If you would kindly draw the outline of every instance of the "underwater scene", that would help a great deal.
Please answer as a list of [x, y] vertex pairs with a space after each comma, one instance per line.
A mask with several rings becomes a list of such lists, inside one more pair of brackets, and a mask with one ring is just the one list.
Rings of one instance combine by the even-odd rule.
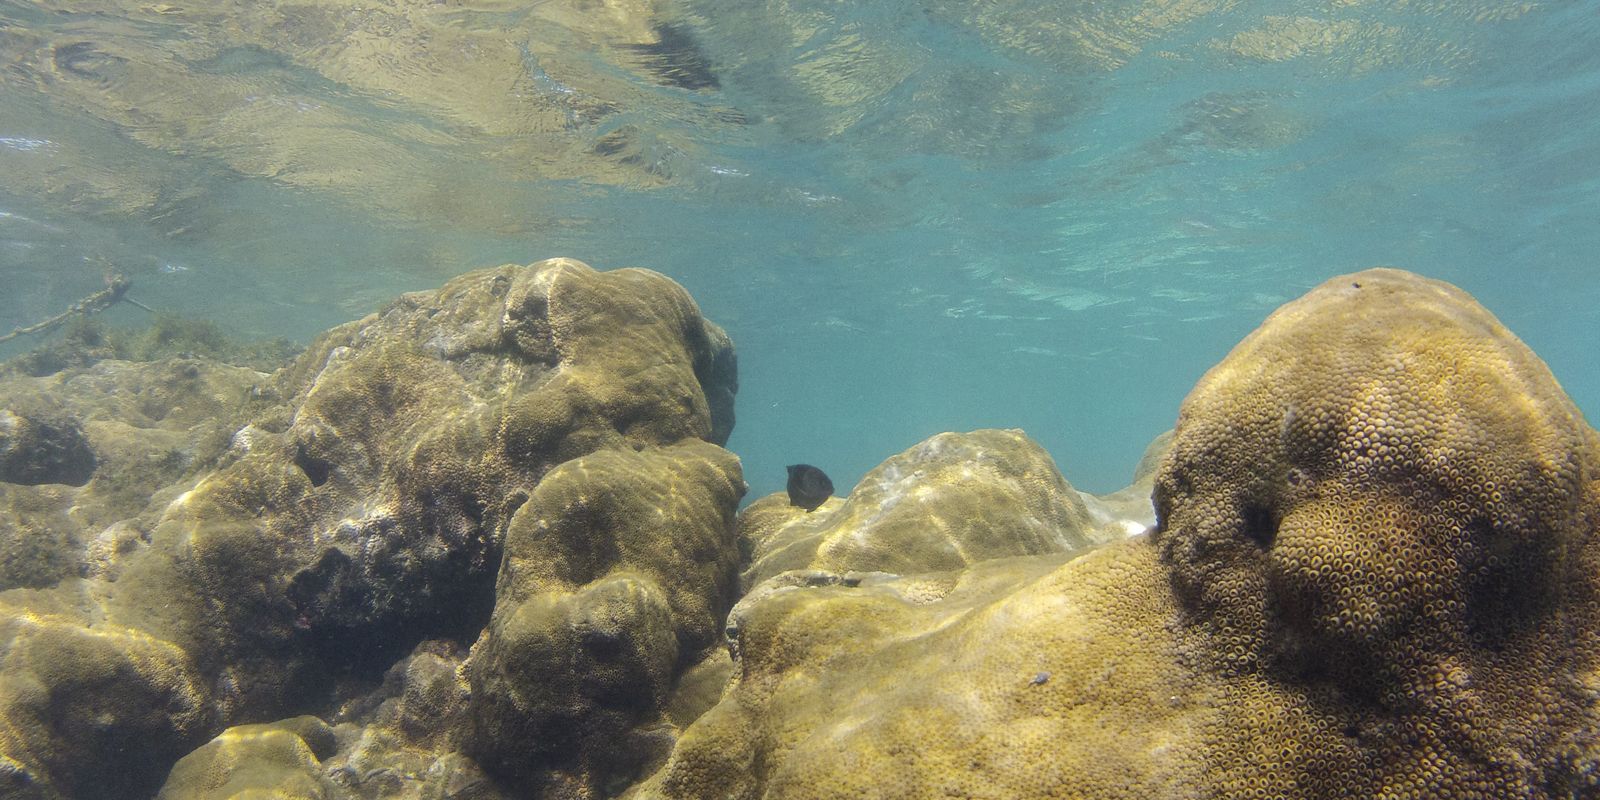
[[0, 0], [0, 800], [627, 800], [1377, 798], [1600, 798], [1600, 436], [1585, 417], [1600, 412], [1600, 5], [1563, 1], [911, 0], [176, 0]]

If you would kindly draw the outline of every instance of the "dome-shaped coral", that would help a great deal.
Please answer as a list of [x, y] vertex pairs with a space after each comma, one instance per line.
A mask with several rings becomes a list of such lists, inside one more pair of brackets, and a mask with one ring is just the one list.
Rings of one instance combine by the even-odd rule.
[[1158, 543], [1185, 616], [1211, 665], [1236, 675], [1237, 686], [1275, 685], [1238, 694], [1242, 706], [1282, 704], [1282, 691], [1333, 705], [1334, 730], [1310, 728], [1302, 749], [1351, 755], [1295, 770], [1294, 781], [1310, 786], [1339, 772], [1342, 791], [1361, 796], [1531, 796], [1553, 779], [1529, 764], [1550, 756], [1564, 728], [1587, 718], [1585, 679], [1598, 652], [1585, 631], [1594, 631], [1595, 436], [1541, 361], [1470, 297], [1456, 288], [1395, 270], [1376, 269], [1333, 280], [1278, 311], [1202, 379], [1183, 406], [1172, 450], [1157, 480]]
[[1155, 485], [1160, 525], [1153, 535], [1111, 544], [1062, 565], [1037, 557], [984, 562], [956, 573], [791, 588], [741, 602], [738, 676], [721, 701], [685, 732], [665, 769], [638, 789], [635, 798], [1184, 798], [1598, 798], [1600, 676], [1597, 439], [1540, 361], [1465, 293], [1392, 269], [1335, 279], [1279, 311], [1204, 377], [1187, 400]]

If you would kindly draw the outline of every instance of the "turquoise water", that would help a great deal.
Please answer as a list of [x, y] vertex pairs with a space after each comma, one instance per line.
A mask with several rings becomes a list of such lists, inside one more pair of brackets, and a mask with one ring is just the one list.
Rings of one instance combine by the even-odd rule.
[[[785, 463], [821, 465], [842, 491], [878, 461], [938, 431], [1017, 426], [1045, 445], [1078, 488], [1105, 492], [1125, 484], [1146, 441], [1171, 425], [1187, 388], [1273, 308], [1332, 275], [1382, 263], [1403, 267], [1465, 287], [1530, 344], [1591, 416], [1600, 408], [1600, 381], [1591, 352], [1600, 317], [1600, 17], [1594, 3], [1132, 2], [1084, 4], [697, 0], [661, 3], [313, 3], [269, 8], [222, 2], [201, 7], [111, 2], [0, 4], [0, 333], [54, 314], [119, 270], [135, 283], [130, 295], [154, 308], [216, 319], [242, 337], [311, 335], [477, 266], [571, 255], [599, 268], [645, 265], [681, 281], [740, 348], [741, 388], [734, 440], [754, 496], [782, 488]], [[120, 305], [107, 316], [136, 325], [145, 312]]]

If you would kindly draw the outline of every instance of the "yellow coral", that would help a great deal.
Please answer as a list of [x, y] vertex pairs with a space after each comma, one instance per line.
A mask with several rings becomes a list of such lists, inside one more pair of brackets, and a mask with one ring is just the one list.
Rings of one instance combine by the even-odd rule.
[[[0, 795], [25, 782], [36, 796], [74, 795], [91, 783], [145, 797], [180, 754], [224, 724], [272, 718], [323, 700], [335, 675], [374, 676], [424, 637], [471, 636], [488, 616], [501, 542], [520, 506], [567, 487], [556, 467], [605, 447], [618, 453], [582, 462], [587, 467], [649, 457], [634, 450], [704, 448], [700, 458], [674, 462], [652, 496], [633, 492], [639, 481], [608, 484], [626, 496], [638, 535], [619, 544], [653, 549], [617, 568], [637, 573], [586, 577], [549, 594], [585, 598], [533, 622], [598, 634], [585, 641], [609, 655], [605, 611], [634, 614], [644, 655], [635, 666], [655, 683], [608, 672], [603, 689], [626, 693], [648, 683], [643, 714], [660, 710], [680, 653], [712, 644], [736, 579], [732, 516], [743, 487], [735, 457], [706, 441], [727, 438], [736, 379], [732, 346], [678, 285], [656, 273], [631, 268], [602, 274], [574, 260], [558, 260], [465, 273], [437, 291], [406, 294], [378, 313], [328, 332], [262, 387], [260, 402], [231, 394], [240, 407], [272, 402], [249, 426], [225, 428], [233, 440], [214, 468], [168, 486], [119, 537], [129, 551], [113, 553], [90, 580], [62, 582], [61, 592], [81, 594], [73, 613], [40, 634], [5, 638], [8, 609], [0, 608]], [[597, 734], [587, 756], [615, 749], [664, 754], [662, 738], [649, 731], [631, 748]], [[573, 686], [600, 673], [549, 661], [551, 679]], [[13, 596], [19, 619], [42, 613], [46, 594]], [[586, 519], [557, 507], [550, 515], [586, 542]], [[639, 708], [619, 700], [627, 717], [618, 727], [627, 731]], [[439, 682], [440, 700], [450, 700], [453, 687]], [[179, 375], [204, 390], [200, 373]], [[537, 639], [537, 623], [516, 631]]]
[[792, 506], [782, 494], [759, 500], [741, 514], [740, 526], [754, 561], [744, 576], [747, 587], [786, 570], [878, 571], [908, 574], [953, 569], [996, 557], [1074, 551], [1121, 534], [1121, 529], [1098, 531], [1086, 504], [1061, 475], [1049, 455], [1020, 431], [987, 429], [964, 433], [940, 433], [889, 459], [868, 473], [843, 501], [831, 500], [811, 514]]
[[[1302, 785], [1340, 773], [1342, 791], [1365, 796], [1536, 796], [1551, 780], [1548, 750], [1560, 735], [1588, 716], [1572, 677], [1598, 654], [1573, 632], [1593, 627], [1594, 435], [1541, 361], [1485, 310], [1459, 289], [1394, 270], [1371, 270], [1331, 281], [1275, 314], [1201, 380], [1184, 405], [1170, 455], [1157, 481], [1159, 544], [1187, 618], [1217, 667], [1238, 676], [1241, 705], [1280, 704], [1297, 696], [1333, 699], [1330, 730], [1306, 731], [1318, 760], [1273, 766], [1276, 774]], [[1220, 736], [1222, 749], [1244, 755]], [[1376, 751], [1380, 765], [1360, 762]]]
[[208, 716], [208, 694], [185, 653], [171, 643], [137, 630], [103, 623], [91, 627], [78, 605], [85, 598], [61, 590], [35, 593], [11, 592], [0, 606], [0, 793], [7, 797], [99, 796], [108, 785], [147, 795], [159, 785], [168, 764], [203, 738]]
[[1031, 557], [990, 562], [945, 576], [784, 589], [741, 605], [737, 677], [721, 701], [686, 731], [666, 767], [635, 791], [634, 798], [1215, 798], [1594, 798], [1600, 683], [1600, 536], [1600, 443], [1539, 360], [1464, 292], [1396, 270], [1374, 270], [1336, 279], [1281, 309], [1203, 378], [1187, 400], [1155, 485], [1160, 526], [1154, 535], [1112, 544], [1062, 565]]
[[734, 511], [744, 488], [736, 457], [711, 443], [692, 439], [670, 447], [601, 451], [564, 464], [547, 474], [510, 522], [492, 622], [474, 646], [466, 674], [471, 683], [470, 725], [463, 738], [466, 751], [497, 776], [527, 791], [548, 793], [555, 784], [579, 786], [590, 792], [618, 780], [629, 780], [664, 754], [667, 745], [646, 729], [666, 712], [673, 677], [690, 658], [714, 643], [735, 588]]
[[208, 743], [181, 759], [173, 768], [168, 781], [157, 796], [158, 800], [228, 800], [247, 797], [265, 800], [328, 800], [339, 795], [334, 786], [322, 773], [320, 758], [327, 757], [333, 743], [333, 733], [315, 717], [301, 717], [275, 723], [237, 726], [226, 730]]

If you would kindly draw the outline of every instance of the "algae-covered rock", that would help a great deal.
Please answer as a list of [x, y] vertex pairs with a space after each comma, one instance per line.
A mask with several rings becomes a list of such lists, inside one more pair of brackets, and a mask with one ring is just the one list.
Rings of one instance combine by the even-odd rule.
[[676, 674], [716, 641], [736, 587], [735, 508], [745, 489], [736, 458], [712, 444], [690, 440], [672, 447], [603, 451], [569, 462], [549, 473], [513, 518], [508, 534], [493, 619], [475, 648], [467, 672], [472, 684], [471, 723], [464, 749], [492, 771], [551, 798], [609, 795], [663, 758], [671, 740], [664, 717]]
[[1158, 530], [1061, 563], [1038, 557], [984, 562], [961, 572], [798, 585], [740, 602], [737, 675], [721, 701], [684, 732], [666, 766], [632, 793], [631, 798], [1256, 798], [1597, 797], [1600, 682], [1600, 442], [1535, 356], [1463, 292], [1404, 273], [1380, 269], [1336, 279], [1280, 310], [1203, 378], [1186, 402], [1156, 480]]
[[[33, 631], [48, 597], [76, 597], [50, 635], [0, 660], [0, 685], [24, 687], [0, 698], [0, 765], [10, 764], [45, 796], [147, 797], [179, 754], [222, 729], [340, 705], [426, 639], [473, 640], [490, 617], [504, 536], [519, 508], [541, 491], [557, 466], [605, 449], [644, 459], [701, 443], [708, 464], [662, 478], [675, 491], [714, 473], [716, 486], [682, 500], [681, 521], [715, 520], [719, 536], [684, 539], [685, 554], [673, 561], [670, 545], [637, 553], [639, 575], [666, 569], [636, 635], [651, 644], [659, 682], [670, 688], [680, 647], [702, 647], [714, 639], [733, 584], [732, 512], [742, 488], [735, 458], [715, 446], [731, 431], [736, 374], [731, 344], [675, 282], [637, 268], [601, 274], [576, 261], [558, 259], [526, 267], [513, 265], [462, 275], [436, 292], [408, 294], [375, 315], [330, 331], [272, 377], [250, 372], [249, 390], [211, 391], [222, 373], [184, 358], [131, 370], [112, 360], [43, 377], [14, 374], [5, 380], [54, 382], [65, 398], [100, 398], [103, 409], [67, 408], [102, 458], [86, 488], [32, 487], [9, 511], [50, 525], [71, 518], [46, 576], [19, 585], [62, 583], [50, 593], [13, 593], [0, 624]], [[441, 782], [404, 785], [468, 788], [487, 779], [452, 749], [449, 709], [465, 705], [439, 681], [417, 679], [422, 695], [402, 707], [418, 717], [374, 722], [375, 735], [403, 734], [396, 764], [441, 764]], [[288, 738], [251, 734], [217, 744], [171, 791], [257, 786], [247, 767], [257, 743], [282, 775], [316, 772]], [[138, 676], [154, 654], [129, 667], [85, 645], [60, 651], [61, 701], [38, 712], [36, 669], [21, 655], [48, 642], [100, 642], [114, 633], [167, 660], [124, 695], [101, 672]], [[174, 445], [171, 464], [139, 475], [140, 444], [163, 437]], [[113, 708], [125, 695], [143, 714], [91, 736]], [[557, 507], [546, 516], [578, 536], [590, 525], [561, 517], [580, 510]], [[127, 445], [100, 447], [128, 429], [150, 430]], [[227, 427], [227, 436], [201, 435], [200, 418]], [[126, 772], [136, 780], [106, 782], [90, 793], [88, 781]], [[437, 711], [444, 729], [424, 737], [418, 730]], [[569, 605], [577, 619], [597, 611], [581, 601]], [[329, 792], [320, 778], [295, 791]]]
[[792, 505], [778, 493], [751, 504], [740, 516], [740, 529], [752, 562], [743, 576], [747, 588], [787, 570], [878, 571], [905, 574], [955, 569], [990, 558], [1080, 550], [1103, 539], [1080, 496], [1060, 474], [1049, 454], [1017, 430], [979, 430], [971, 433], [940, 433], [889, 459], [864, 476], [844, 500], [830, 500], [812, 513]]
[[94, 453], [80, 426], [71, 418], [52, 419], [43, 415], [20, 415], [8, 409], [0, 409], [0, 481], [25, 485], [54, 483], [80, 486], [88, 481], [94, 470], [96, 461]]

